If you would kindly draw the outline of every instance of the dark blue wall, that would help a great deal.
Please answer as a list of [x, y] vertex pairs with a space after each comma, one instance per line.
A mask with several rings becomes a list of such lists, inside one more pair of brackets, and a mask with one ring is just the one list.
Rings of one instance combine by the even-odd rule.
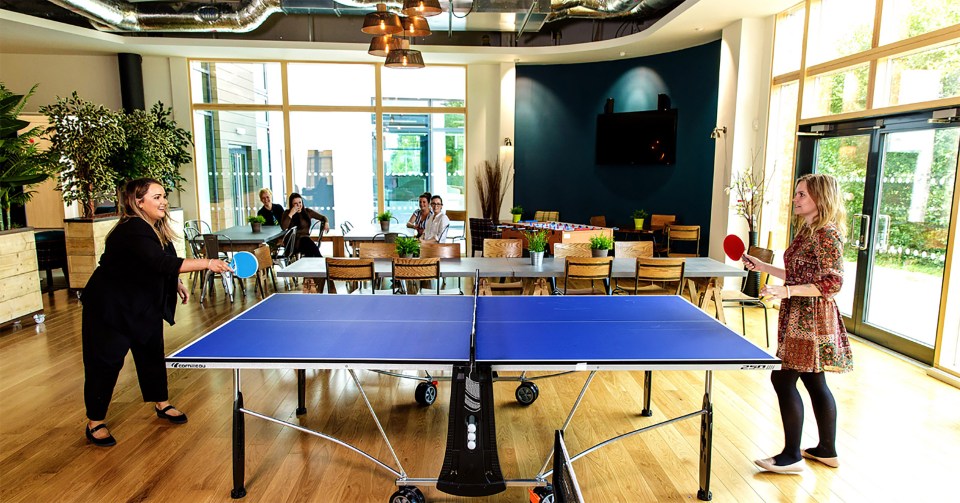
[[[632, 226], [631, 211], [640, 208], [656, 214], [677, 214], [679, 223], [702, 225], [701, 254], [705, 254], [710, 219], [715, 141], [709, 137], [716, 124], [720, 46], [719, 41], [689, 49], [647, 57], [599, 63], [517, 67], [515, 166], [514, 202], [525, 208], [524, 219], [531, 219], [535, 210], [558, 210], [563, 221], [586, 223], [591, 215], [605, 215], [609, 226]], [[671, 166], [598, 166], [595, 162], [596, 116], [602, 112], [607, 98], [614, 98], [616, 113], [657, 109], [657, 94], [670, 96], [672, 107], [678, 109], [677, 162]]]

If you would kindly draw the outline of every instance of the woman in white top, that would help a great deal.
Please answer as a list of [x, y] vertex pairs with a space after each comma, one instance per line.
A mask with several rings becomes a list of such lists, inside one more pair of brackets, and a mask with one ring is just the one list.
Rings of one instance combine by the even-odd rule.
[[440, 196], [434, 195], [431, 200], [431, 205], [432, 213], [426, 224], [422, 237], [420, 238], [421, 242], [442, 242], [446, 237], [450, 222], [443, 209], [443, 202]]

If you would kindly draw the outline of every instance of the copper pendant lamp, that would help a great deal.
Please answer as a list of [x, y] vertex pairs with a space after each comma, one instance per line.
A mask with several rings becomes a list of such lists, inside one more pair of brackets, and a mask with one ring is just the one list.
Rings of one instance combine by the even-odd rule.
[[401, 19], [404, 37], [422, 37], [431, 35], [432, 33], [426, 19], [420, 16], [410, 16]]
[[429, 17], [442, 13], [442, 9], [438, 0], [405, 0], [401, 12], [406, 16], [416, 16]]
[[389, 68], [424, 68], [425, 65], [420, 51], [410, 49], [409, 40], [405, 39], [401, 41], [401, 48], [397, 50], [391, 50], [386, 57], [385, 66]]
[[387, 35], [398, 34], [404, 30], [397, 14], [386, 11], [386, 4], [381, 3], [376, 5], [378, 11], [366, 14], [361, 32], [373, 35]]
[[401, 48], [401, 40], [389, 35], [382, 35], [372, 39], [368, 50], [368, 54], [379, 57], [386, 57], [391, 52]]

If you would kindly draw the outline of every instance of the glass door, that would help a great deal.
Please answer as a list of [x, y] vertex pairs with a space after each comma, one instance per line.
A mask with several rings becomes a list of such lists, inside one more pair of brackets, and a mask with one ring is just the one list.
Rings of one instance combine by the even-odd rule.
[[822, 137], [803, 137], [814, 171], [835, 175], [841, 185], [848, 215], [848, 232], [845, 244], [845, 281], [837, 302], [851, 332], [924, 362], [932, 364], [940, 310], [958, 154], [960, 147], [960, 128], [955, 124], [930, 124], [923, 115], [832, 125]]

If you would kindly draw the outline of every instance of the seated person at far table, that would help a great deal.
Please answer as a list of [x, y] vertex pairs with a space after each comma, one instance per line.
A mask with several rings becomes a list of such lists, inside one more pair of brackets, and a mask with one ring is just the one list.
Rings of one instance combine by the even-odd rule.
[[416, 229], [417, 237], [422, 237], [425, 229], [426, 223], [432, 215], [430, 208], [431, 193], [425, 192], [418, 198], [419, 209], [413, 212], [406, 225], [407, 228]]
[[304, 208], [302, 196], [297, 193], [292, 193], [289, 197], [289, 205], [290, 209], [284, 213], [281, 222], [281, 227], [285, 230], [295, 226], [297, 236], [295, 248], [295, 252], [306, 257], [320, 257], [322, 256], [317, 245], [309, 235], [312, 223], [311, 219], [316, 219], [323, 222], [323, 230], [329, 230], [327, 217], [309, 208]]
[[258, 211], [258, 215], [264, 217], [265, 220], [264, 225], [280, 225], [284, 213], [284, 209], [281, 205], [272, 203], [272, 192], [267, 188], [262, 188], [259, 192], [259, 198], [263, 204], [262, 208]]
[[421, 242], [432, 242], [436, 243], [443, 242], [446, 237], [450, 224], [450, 220], [446, 215], [443, 206], [442, 197], [434, 195], [431, 200], [431, 205], [432, 213], [425, 226], [424, 232], [420, 239]]

